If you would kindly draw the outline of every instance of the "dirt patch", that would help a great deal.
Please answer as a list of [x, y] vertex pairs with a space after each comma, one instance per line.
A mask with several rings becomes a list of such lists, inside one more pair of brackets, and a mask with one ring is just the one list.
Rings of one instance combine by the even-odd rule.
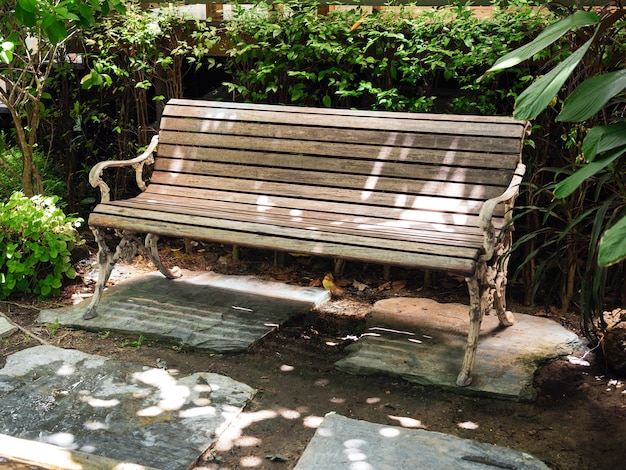
[[[336, 371], [332, 364], [345, 355], [343, 350], [363, 329], [364, 319], [374, 301], [391, 296], [424, 296], [443, 302], [467, 302], [466, 286], [459, 278], [440, 276], [425, 287], [423, 273], [392, 269], [390, 279], [384, 279], [382, 267], [349, 262], [343, 277], [335, 280], [339, 295], [318, 311], [295, 319], [261, 341], [245, 354], [222, 355], [190, 350], [146, 338], [119, 337], [106, 331], [91, 333], [35, 323], [39, 310], [65, 304], [93, 289], [88, 274], [91, 267], [82, 263], [85, 282], [66, 286], [63, 298], [54, 303], [17, 300], [0, 302], [0, 309], [8, 318], [26, 329], [0, 341], [0, 367], [10, 353], [40, 344], [33, 336], [54, 345], [152, 366], [164, 365], [183, 374], [203, 371], [223, 374], [256, 388], [258, 392], [239, 420], [239, 427], [228, 431], [218, 443], [196, 462], [195, 469], [276, 468], [288, 469], [294, 466], [324, 415], [332, 411], [348, 417], [384, 424], [417, 427], [527, 451], [557, 469], [620, 468], [626, 455], [622, 439], [626, 430], [626, 389], [622, 380], [611, 375], [602, 362], [585, 367], [560, 360], [547, 363], [537, 374], [538, 399], [533, 403], [516, 403], [494, 399], [462, 396], [384, 376], [356, 377]], [[194, 270], [211, 270], [228, 274], [251, 274], [302, 285], [317, 285], [332, 267], [328, 261], [299, 257], [289, 258], [284, 269], [276, 267], [272, 253], [243, 252], [240, 261], [232, 261], [227, 247], [193, 244], [194, 256], [185, 255], [185, 247], [173, 245], [162, 250], [165, 263]], [[576, 316], [532, 311], [514, 303], [513, 311], [550, 316], [573, 329], [577, 323]], [[133, 265], [134, 273], [153, 270], [143, 259], [138, 257]]]

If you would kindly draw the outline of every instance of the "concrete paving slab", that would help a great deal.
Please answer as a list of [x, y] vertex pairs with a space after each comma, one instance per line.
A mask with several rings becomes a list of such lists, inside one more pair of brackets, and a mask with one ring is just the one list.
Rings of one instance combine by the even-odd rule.
[[[52, 445], [13, 437], [0, 434], [0, 467], [6, 470], [13, 469], [35, 468], [43, 470], [119, 470], [159, 470], [152, 467], [107, 458], [72, 450], [65, 449]], [[17, 466], [18, 463], [29, 466]]]
[[251, 387], [221, 375], [209, 373], [197, 373], [176, 378], [167, 371], [51, 346], [39, 346], [11, 354], [0, 374], [0, 401], [2, 408], [0, 415], [0, 433], [18, 438], [40, 442], [75, 451], [166, 470], [186, 469], [205, 451], [241, 411], [256, 392]]
[[550, 319], [515, 313], [515, 325], [507, 328], [500, 327], [495, 314], [486, 316], [482, 322], [472, 383], [469, 387], [457, 387], [455, 382], [463, 360], [468, 324], [468, 307], [461, 304], [441, 304], [430, 299], [416, 298], [395, 298], [381, 301], [376, 304], [368, 321], [369, 328], [359, 340], [348, 348], [349, 355], [335, 364], [338, 369], [357, 375], [388, 374], [401, 377], [408, 381], [425, 385], [434, 385], [460, 393], [489, 396], [519, 401], [533, 401], [537, 394], [533, 386], [533, 376], [539, 366], [549, 359], [572, 354], [581, 354], [585, 347], [578, 336]]
[[107, 289], [104, 293], [98, 308], [98, 317], [90, 320], [83, 320], [82, 315], [88, 303], [89, 298], [76, 305], [50, 310], [41, 310], [39, 317], [40, 323], [49, 323], [58, 318], [59, 325], [96, 331], [108, 330], [114, 332], [132, 335], [141, 334], [151, 339], [164, 339], [190, 347], [224, 353], [245, 351], [253, 344], [290, 318], [309, 311], [313, 306], [321, 304], [331, 298], [329, 292], [323, 289], [294, 286], [281, 283], [260, 280], [251, 276], [228, 276], [210, 272], [196, 272], [184, 271], [181, 279], [168, 280], [157, 272], [126, 280]]
[[409, 469], [431, 470], [452, 469], [478, 469], [495, 468], [517, 470], [548, 470], [548, 466], [529, 454], [504, 447], [481, 443], [437, 432], [376, 424], [356, 420], [333, 414], [327, 414], [293, 470], [316, 470], [320, 469], [347, 470], [386, 470]]
[[18, 331], [18, 328], [11, 324], [8, 320], [3, 317], [0, 317], [0, 338], [5, 338], [10, 336], [14, 333]]

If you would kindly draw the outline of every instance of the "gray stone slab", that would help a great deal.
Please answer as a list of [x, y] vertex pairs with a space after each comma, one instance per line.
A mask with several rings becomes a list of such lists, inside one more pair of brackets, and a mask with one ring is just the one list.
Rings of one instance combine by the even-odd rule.
[[178, 470], [187, 467], [208, 448], [219, 435], [241, 411], [255, 393], [249, 386], [218, 374], [200, 373], [178, 377], [170, 375], [167, 371], [50, 346], [39, 346], [18, 352], [8, 357], [5, 367], [0, 370], [0, 401], [2, 408], [0, 415], [0, 433], [19, 438], [42, 442], [73, 450], [162, 469]]
[[[123, 462], [118, 460], [66, 449], [36, 441], [22, 439], [0, 434], [0, 467], [6, 470], [13, 469], [21, 469], [74, 470], [159, 470], [152, 467], [129, 462]], [[22, 465], [18, 467], [17, 462]]]
[[418, 429], [411, 429], [370, 423], [351, 419], [331, 413], [326, 416], [294, 468], [296, 470], [340, 469], [353, 470], [380, 470], [417, 469], [424, 470], [501, 468], [515, 470], [547, 470], [549, 467], [529, 454], [508, 448], [459, 438], [446, 434]]
[[507, 328], [500, 327], [496, 315], [488, 315], [483, 320], [477, 351], [472, 384], [467, 387], [457, 387], [455, 382], [463, 361], [468, 324], [468, 307], [460, 304], [441, 304], [429, 299], [415, 298], [395, 298], [377, 303], [368, 322], [370, 329], [355, 343], [348, 348], [349, 355], [335, 364], [338, 369], [358, 375], [389, 374], [401, 377], [408, 381], [425, 385], [436, 385], [459, 393], [484, 395], [520, 401], [533, 401], [537, 394], [533, 386], [533, 377], [538, 367], [548, 359], [580, 352], [584, 347], [578, 336], [550, 319], [515, 313], [515, 325]]
[[0, 317], [0, 338], [5, 338], [12, 335], [14, 333], [18, 331], [18, 328], [11, 324], [8, 320], [3, 317]]
[[133, 335], [141, 334], [151, 339], [164, 339], [198, 349], [205, 349], [223, 353], [245, 351], [254, 343], [291, 317], [304, 313], [329, 299], [330, 293], [324, 289], [294, 286], [281, 283], [260, 280], [250, 276], [227, 276], [209, 272], [196, 272], [184, 271], [181, 279], [167, 280], [159, 273], [153, 273], [126, 280], [107, 289], [104, 293], [98, 308], [98, 316], [90, 320], [83, 320], [82, 315], [88, 303], [89, 298], [76, 305], [50, 310], [42, 310], [38, 318], [41, 323], [54, 322], [57, 317], [60, 325], [97, 331], [106, 330]]

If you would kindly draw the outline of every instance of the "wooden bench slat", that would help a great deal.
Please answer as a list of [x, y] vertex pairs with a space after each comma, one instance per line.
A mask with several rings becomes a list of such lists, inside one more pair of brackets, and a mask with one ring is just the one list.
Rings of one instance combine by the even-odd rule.
[[[478, 200], [442, 197], [437, 196], [379, 192], [363, 190], [334, 188], [326, 188], [322, 191], [319, 186], [309, 186], [301, 184], [280, 183], [238, 179], [227, 180], [216, 177], [189, 177], [185, 178], [183, 186], [170, 186], [168, 190], [178, 192], [189, 189], [201, 192], [207, 187], [236, 194], [241, 193], [256, 195], [257, 197], [284, 196], [295, 198], [299, 197], [312, 200], [324, 200], [335, 202], [356, 203], [355, 201], [362, 200], [364, 204], [384, 210], [388, 208], [406, 207], [408, 209], [423, 210], [444, 213], [467, 215], [478, 215], [483, 202]], [[169, 187], [171, 178], [160, 173], [153, 175], [153, 187], [154, 183]]]
[[[453, 151], [441, 149], [409, 148], [397, 146], [382, 148], [374, 145], [328, 142], [317, 142], [301, 140], [294, 142], [301, 155], [338, 158], [345, 160], [353, 160], [374, 163], [383, 163], [393, 164], [397, 162], [406, 164], [435, 165], [443, 165], [448, 167], [479, 168], [488, 171], [510, 171], [515, 169], [519, 160], [519, 154], [503, 154], [493, 153], [489, 150], [474, 152], [457, 150]], [[265, 138], [259, 138], [252, 141], [246, 141], [246, 145], [242, 146], [242, 138], [238, 136], [221, 136], [214, 142], [212, 136], [208, 142], [197, 137], [197, 144], [186, 145], [161, 139], [159, 145], [159, 156], [195, 160], [204, 160], [227, 161], [231, 158], [239, 157], [238, 153], [245, 150], [263, 152], [272, 155], [284, 150], [276, 140]], [[168, 134], [169, 130], [162, 133]]]
[[398, 238], [394, 239], [366, 230], [345, 230], [339, 227], [334, 231], [329, 231], [333, 228], [328, 225], [317, 227], [308, 227], [304, 224], [295, 222], [284, 224], [280, 220], [258, 215], [254, 220], [234, 214], [229, 218], [224, 214], [212, 213], [201, 215], [195, 215], [188, 212], [183, 214], [175, 212], [168, 212], [160, 208], [152, 209], [142, 208], [132, 204], [107, 205], [93, 213], [94, 218], [89, 220], [91, 225], [101, 225], [98, 221], [98, 214], [106, 214], [106, 217], [115, 216], [122, 218], [141, 220], [140, 225], [147, 221], [151, 221], [181, 225], [192, 225], [196, 227], [206, 229], [217, 228], [237, 232], [280, 236], [282, 238], [303, 241], [313, 241], [321, 243], [330, 242], [364, 247], [375, 246], [392, 251], [411, 251], [419, 253], [438, 254], [462, 258], [476, 259], [480, 251], [479, 247], [450, 246], [430, 241], [416, 241]]
[[475, 122], [488, 123], [486, 122], [508, 123], [519, 126], [522, 122], [513, 118], [504, 116], [487, 116], [454, 114], [420, 113], [396, 111], [364, 110], [359, 109], [307, 107], [292, 105], [269, 105], [261, 103], [252, 103], [220, 101], [209, 101], [180, 98], [168, 100], [168, 108], [172, 110], [194, 108], [217, 110], [243, 111], [248, 110], [272, 111], [276, 113], [291, 113], [300, 114], [304, 113], [324, 115], [331, 119], [343, 116], [377, 117], [414, 120], [420, 117], [424, 119], [434, 121]]
[[511, 178], [511, 171], [489, 171], [479, 168], [474, 168], [426, 165], [418, 163], [390, 162], [382, 161], [378, 162], [328, 157], [281, 154], [240, 150], [213, 149], [214, 157], [209, 161], [205, 161], [187, 158], [159, 158], [155, 165], [156, 170], [174, 173], [215, 174], [214, 165], [224, 164], [241, 166], [245, 165], [264, 173], [269, 168], [291, 170], [306, 175], [308, 171], [317, 172], [321, 171], [349, 176], [360, 175], [368, 177], [391, 177], [403, 180], [412, 174], [419, 174], [420, 180], [467, 183], [495, 186], [507, 188]]
[[[343, 217], [362, 218], [386, 219], [395, 221], [404, 220], [414, 224], [415, 228], [423, 230], [432, 230], [433, 226], [445, 233], [453, 232], [471, 234], [480, 233], [478, 217], [474, 215], [458, 214], [448, 214], [437, 211], [422, 210], [411, 207], [390, 207], [382, 208], [378, 206], [361, 205], [319, 200], [315, 200], [277, 196], [270, 197], [253, 194], [228, 192], [203, 189], [184, 189], [177, 191], [177, 195], [172, 195], [172, 189], [155, 184], [151, 184], [149, 192], [144, 192], [137, 197], [138, 200], [151, 201], [156, 204], [167, 203], [188, 207], [212, 209], [226, 206], [230, 212], [236, 212], [232, 205], [248, 206], [252, 212], [263, 212], [275, 210], [288, 211], [292, 213], [299, 211], [313, 211], [318, 212], [333, 220]], [[504, 223], [501, 212], [499, 217], [494, 218], [493, 222], [496, 227], [501, 227]]]
[[[304, 174], [285, 170], [259, 171], [243, 166], [239, 168], [233, 166], [227, 170], [225, 166], [221, 167], [222, 176], [187, 174], [174, 175], [163, 172], [154, 173], [151, 180], [157, 183], [177, 186], [203, 188], [227, 189], [264, 194], [279, 194], [283, 192], [292, 196], [300, 194], [305, 198], [310, 193], [318, 193], [317, 199], [321, 197], [341, 201], [362, 201], [369, 204], [374, 194], [380, 194], [387, 201], [383, 204], [393, 206], [394, 201], [404, 198], [412, 198], [419, 197], [422, 202], [419, 206], [437, 207], [429, 204], [434, 200], [430, 196], [437, 197], [439, 203], [448, 208], [458, 206], [460, 212], [466, 212], [469, 206], [475, 214], [480, 208], [480, 202], [503, 193], [500, 187], [480, 186], [473, 184], [451, 183], [440, 185], [423, 181], [399, 181], [387, 178], [369, 178], [356, 176], [348, 178], [344, 175], [330, 175], [320, 172], [316, 175], [312, 173]], [[324, 181], [316, 180], [316, 176], [320, 178], [324, 177]], [[342, 181], [346, 189], [342, 190]], [[329, 185], [322, 187], [321, 183]]]
[[[293, 124], [311, 126], [321, 125], [331, 127], [396, 131], [443, 134], [449, 133], [484, 136], [499, 136], [517, 139], [524, 133], [525, 123], [510, 118], [483, 116], [474, 116], [416, 113], [356, 111], [352, 110], [330, 110], [315, 108], [282, 106], [269, 108], [263, 105], [249, 106], [250, 105], [238, 106], [234, 103], [203, 106], [199, 104], [188, 106], [179, 100], [170, 100], [163, 115], [165, 119], [172, 116], [191, 118], [206, 118], [226, 120], [235, 120], [239, 122], [260, 122], [272, 124]], [[209, 132], [210, 128], [204, 128], [204, 132]], [[331, 115], [337, 118], [331, 120]]]
[[[201, 145], [203, 140], [215, 137], [219, 143], [219, 136], [233, 136], [257, 138], [271, 138], [281, 140], [301, 140], [350, 143], [355, 145], [362, 144], [382, 145], [388, 148], [395, 147], [448, 149], [452, 151], [471, 151], [480, 152], [486, 149], [493, 153], [519, 154], [520, 144], [518, 139], [501, 137], [496, 133], [480, 136], [465, 136], [461, 133], [455, 134], [435, 134], [427, 133], [421, 134], [398, 130], [398, 123], [388, 123], [389, 130], [376, 127], [372, 129], [359, 128], [321, 127], [286, 125], [274, 125], [252, 122], [248, 123], [236, 122], [232, 123], [220, 121], [202, 121], [186, 118], [171, 122], [169, 117], [162, 119], [163, 142], [175, 141], [183, 145]], [[171, 135], [166, 133], [173, 128], [176, 135]]]
[[381, 217], [356, 217], [351, 214], [337, 214], [321, 212], [313, 210], [294, 210], [286, 208], [268, 207], [263, 210], [258, 210], [258, 206], [236, 203], [211, 202], [210, 204], [191, 206], [182, 199], [171, 198], [156, 201], [144, 198], [136, 198], [118, 202], [115, 206], [166, 212], [179, 216], [191, 215], [201, 217], [216, 217], [234, 221], [266, 224], [272, 222], [285, 227], [300, 228], [315, 231], [324, 231], [336, 234], [340, 233], [361, 235], [365, 232], [370, 232], [375, 236], [391, 241], [396, 240], [431, 243], [480, 249], [483, 244], [483, 235], [478, 229], [471, 231], [466, 227], [460, 227], [466, 230], [458, 230], [454, 225], [429, 224], [399, 219], [389, 219]]
[[[408, 250], [390, 249], [379, 244], [380, 239], [373, 237], [352, 238], [347, 236], [333, 237], [323, 232], [319, 233], [320, 237], [316, 240], [310, 237], [305, 239], [293, 238], [291, 228], [287, 237], [281, 236], [285, 229], [278, 226], [261, 226], [265, 231], [240, 231], [236, 229], [236, 223], [226, 224], [225, 228], [218, 224], [220, 219], [211, 220], [200, 217], [199, 225], [194, 224], [195, 219], [186, 217], [182, 224], [168, 217], [164, 220], [141, 219], [140, 214], [131, 214], [127, 217], [114, 214], [106, 214], [99, 212], [92, 212], [89, 221], [90, 225], [150, 233], [158, 233], [166, 236], [183, 237], [244, 246], [251, 246], [264, 249], [285, 251], [315, 255], [406, 266], [425, 267], [464, 274], [472, 273], [476, 261], [471, 257], [472, 251], [476, 256], [477, 250], [468, 250], [468, 257], [453, 257], [441, 250], [434, 253], [419, 251], [420, 245], [407, 242]], [[250, 225], [244, 223], [243, 228], [250, 229]], [[108, 210], [113, 206], [103, 206]]]

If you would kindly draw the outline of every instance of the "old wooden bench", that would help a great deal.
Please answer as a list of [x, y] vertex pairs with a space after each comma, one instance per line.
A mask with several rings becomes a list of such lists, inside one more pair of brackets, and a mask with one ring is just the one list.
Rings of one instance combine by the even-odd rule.
[[[90, 215], [89, 224], [99, 245], [100, 276], [85, 318], [96, 317], [96, 306], [113, 266], [120, 256], [136, 251], [137, 234], [147, 234], [144, 246], [160, 271], [170, 279], [177, 276], [159, 261], [156, 245], [157, 236], [170, 236], [306, 254], [455, 273], [466, 277], [470, 294], [470, 322], [465, 357], [456, 383], [462, 386], [470, 383], [482, 316], [494, 307], [502, 325], [512, 325], [514, 316], [504, 308], [508, 253], [511, 243], [511, 210], [525, 168], [520, 159], [528, 124], [510, 118], [360, 111], [228, 103], [175, 99], [166, 105], [158, 134], [144, 153], [133, 160], [100, 162], [91, 170], [90, 183], [101, 188], [101, 201]], [[142, 194], [126, 200], [110, 201], [109, 189], [101, 177], [105, 167], [133, 166]], [[104, 229], [114, 229], [121, 239], [114, 252], [106, 245]], [[144, 165], [155, 164], [148, 186], [142, 179]]]

